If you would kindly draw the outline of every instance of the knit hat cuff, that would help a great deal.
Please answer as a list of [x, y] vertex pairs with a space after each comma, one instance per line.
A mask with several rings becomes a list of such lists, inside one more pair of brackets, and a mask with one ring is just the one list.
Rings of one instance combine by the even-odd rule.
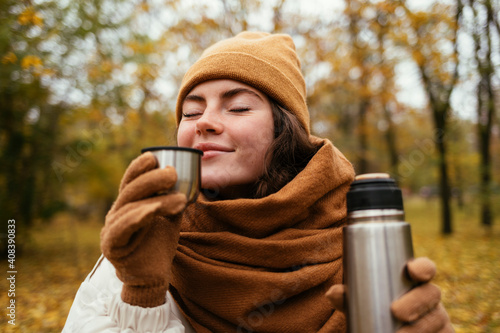
[[[176, 113], [177, 125], [182, 117], [182, 106], [184, 99], [191, 90], [198, 84], [209, 80], [220, 79], [232, 79], [249, 85], [261, 91], [273, 99], [296, 116], [309, 135], [309, 123], [308, 112], [306, 102], [302, 96], [306, 92], [300, 93], [301, 87], [296, 87], [289, 78], [276, 67], [269, 63], [250, 54], [235, 52], [225, 52], [210, 55], [201, 58], [189, 69], [184, 78], [177, 99]], [[302, 76], [298, 70], [297, 73], [289, 73], [289, 75]], [[283, 91], [290, 93], [283, 97]]]

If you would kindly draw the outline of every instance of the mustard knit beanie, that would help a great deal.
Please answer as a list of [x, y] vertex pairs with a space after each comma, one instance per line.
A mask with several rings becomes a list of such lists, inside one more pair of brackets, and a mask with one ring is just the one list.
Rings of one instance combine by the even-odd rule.
[[304, 78], [301, 72], [300, 61], [295, 50], [295, 46], [291, 37], [285, 34], [271, 34], [263, 32], [243, 32], [233, 37], [219, 42], [206, 49], [198, 61], [188, 70], [183, 79], [177, 99], [176, 116], [178, 125], [182, 116], [182, 106], [185, 96], [197, 85], [208, 80], [219, 79], [232, 79], [249, 85], [259, 90], [278, 102], [282, 106], [296, 116], [309, 135], [309, 114], [306, 102], [306, 90]]

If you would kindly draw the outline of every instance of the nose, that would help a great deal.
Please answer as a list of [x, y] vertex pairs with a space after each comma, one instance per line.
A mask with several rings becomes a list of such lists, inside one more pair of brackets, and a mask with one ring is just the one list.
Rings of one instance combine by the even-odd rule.
[[201, 117], [197, 120], [196, 125], [196, 133], [200, 135], [203, 134], [218, 134], [222, 133], [224, 127], [222, 122], [221, 115], [216, 111], [218, 110], [212, 109], [207, 107]]

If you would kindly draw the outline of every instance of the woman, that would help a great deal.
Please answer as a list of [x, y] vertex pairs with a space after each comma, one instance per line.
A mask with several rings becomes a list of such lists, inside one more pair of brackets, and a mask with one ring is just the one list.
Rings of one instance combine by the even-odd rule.
[[[178, 145], [202, 150], [202, 193], [196, 202], [186, 207], [186, 197], [180, 194], [153, 196], [158, 192], [171, 188], [177, 179], [174, 168], [158, 169], [155, 158], [147, 152], [132, 162], [122, 180], [118, 197], [107, 216], [101, 235], [101, 246], [104, 256], [81, 286], [67, 320], [65, 331], [214, 332], [345, 332], [345, 318], [342, 312], [342, 228], [346, 214], [345, 195], [354, 176], [352, 166], [329, 141], [310, 136], [305, 84], [292, 40], [288, 35], [246, 32], [211, 46], [184, 76], [177, 101]], [[395, 316], [408, 323], [401, 331], [427, 332], [453, 331], [447, 315], [440, 302], [439, 289], [428, 282], [434, 276], [434, 266], [428, 259], [417, 259], [407, 265], [411, 277], [423, 283], [393, 303], [392, 311]]]

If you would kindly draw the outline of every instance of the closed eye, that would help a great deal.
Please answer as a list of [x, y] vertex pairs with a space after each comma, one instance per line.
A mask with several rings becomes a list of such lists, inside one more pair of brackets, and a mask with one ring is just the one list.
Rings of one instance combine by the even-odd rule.
[[248, 111], [251, 109], [248, 107], [244, 107], [242, 108], [234, 108], [229, 110], [229, 111], [234, 112], [241, 112]]
[[193, 117], [201, 115], [201, 113], [193, 113], [185, 114], [187, 113], [182, 113], [182, 116], [186, 118]]

